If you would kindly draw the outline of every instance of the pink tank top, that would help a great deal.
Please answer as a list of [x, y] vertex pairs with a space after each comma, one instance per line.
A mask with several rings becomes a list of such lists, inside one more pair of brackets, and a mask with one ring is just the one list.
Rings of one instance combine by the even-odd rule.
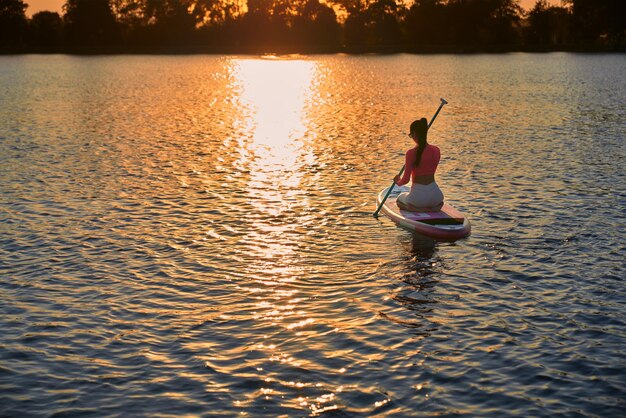
[[409, 149], [406, 153], [406, 160], [405, 165], [406, 169], [402, 178], [397, 184], [400, 186], [408, 183], [409, 179], [416, 176], [427, 175], [434, 175], [438, 166], [440, 159], [440, 149], [436, 146], [428, 144], [422, 154], [420, 162], [418, 166], [414, 166], [418, 149], [414, 148]]

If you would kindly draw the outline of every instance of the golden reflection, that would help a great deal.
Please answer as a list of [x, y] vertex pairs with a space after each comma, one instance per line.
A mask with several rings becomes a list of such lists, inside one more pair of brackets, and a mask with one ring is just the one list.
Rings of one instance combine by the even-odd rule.
[[[257, 283], [265, 287], [288, 283], [299, 276], [297, 251], [300, 238], [294, 230], [298, 223], [298, 214], [294, 211], [294, 206], [307, 206], [306, 195], [301, 188], [302, 170], [298, 169], [309, 159], [302, 140], [306, 130], [305, 107], [311, 93], [315, 70], [315, 63], [307, 60], [279, 59], [240, 59], [233, 62], [233, 77], [240, 92], [239, 101], [244, 111], [244, 133], [239, 139], [239, 159], [237, 166], [246, 168], [246, 204], [252, 206], [250, 224], [246, 239], [248, 253], [256, 257], [248, 272], [258, 278]], [[295, 295], [294, 290], [275, 289], [282, 292], [282, 298]], [[276, 317], [276, 311], [270, 316]], [[261, 306], [264, 310], [270, 307]]]
[[[253, 315], [256, 320], [291, 330], [300, 329], [312, 322], [297, 307], [301, 301], [297, 296], [298, 291], [289, 285], [302, 275], [298, 256], [299, 237], [294, 230], [299, 221], [294, 206], [307, 205], [301, 186], [302, 171], [297, 168], [310, 159], [305, 150], [302, 140], [306, 130], [305, 106], [311, 91], [315, 70], [314, 63], [302, 60], [292, 60], [242, 59], [235, 62], [233, 75], [240, 92], [239, 100], [245, 118], [241, 123], [244, 132], [239, 139], [239, 160], [235, 165], [246, 169], [246, 203], [251, 206], [251, 221], [245, 238], [247, 255], [253, 257], [247, 268], [246, 276], [254, 278], [256, 287], [243, 286], [257, 301]], [[269, 342], [258, 347], [267, 351], [269, 361], [299, 365], [299, 361], [287, 353], [279, 351]]]
[[[245, 130], [238, 140], [239, 158], [236, 165], [245, 169], [245, 205], [250, 208], [246, 236], [245, 257], [249, 259], [244, 276], [253, 279], [240, 287], [256, 300], [252, 309], [253, 318], [276, 331], [265, 336], [265, 341], [254, 346], [265, 353], [269, 363], [286, 364], [293, 367], [302, 367], [307, 363], [306, 359], [296, 357], [286, 349], [281, 340], [273, 341], [276, 334], [286, 331], [296, 334], [314, 325], [313, 314], [302, 309], [302, 299], [298, 297], [299, 279], [307, 274], [302, 265], [299, 251], [303, 238], [298, 228], [305, 222], [306, 211], [302, 210], [310, 205], [302, 183], [305, 165], [312, 164], [313, 154], [304, 141], [308, 124], [306, 113], [309, 99], [313, 93], [316, 68], [313, 61], [286, 59], [241, 59], [235, 61], [233, 75], [240, 92], [238, 100], [243, 110], [244, 120], [240, 121]], [[254, 395], [264, 397], [277, 396], [270, 388]], [[313, 385], [313, 382], [294, 382], [293, 386], [297, 388]]]
[[313, 62], [300, 60], [258, 60], [242, 60], [238, 62], [237, 76], [241, 83], [242, 92], [241, 97], [243, 104], [248, 106], [253, 116], [248, 127], [254, 129], [254, 140], [257, 144], [271, 147], [276, 151], [279, 147], [288, 145], [295, 138], [301, 137], [305, 128], [303, 121], [303, 111], [305, 103], [310, 91], [315, 68]]
[[314, 320], [312, 318], [308, 318], [308, 319], [303, 320], [286, 326], [286, 328], [292, 330], [290, 329], [300, 328], [310, 324], [314, 323]]
[[[295, 168], [298, 159], [304, 158], [301, 139], [305, 133], [304, 112], [306, 101], [310, 95], [313, 78], [315, 74], [315, 63], [303, 60], [280, 60], [253, 59], [238, 61], [235, 72], [241, 91], [241, 105], [248, 110], [248, 117], [244, 125], [246, 133], [240, 140], [240, 165], [251, 167], [252, 183], [250, 189], [252, 201], [261, 192], [268, 192], [267, 185], [279, 185], [288, 190], [299, 187], [300, 176]], [[266, 200], [275, 199], [274, 203], [281, 204], [286, 197], [279, 194], [264, 195]]]

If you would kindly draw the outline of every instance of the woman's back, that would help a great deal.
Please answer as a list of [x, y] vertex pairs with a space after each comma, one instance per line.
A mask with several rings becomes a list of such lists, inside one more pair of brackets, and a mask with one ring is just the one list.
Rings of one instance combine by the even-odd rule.
[[425, 175], [433, 176], [437, 170], [438, 164], [440, 160], [440, 149], [434, 145], [428, 144], [423, 151], [419, 164], [416, 162], [414, 163], [412, 173], [414, 183], [415, 181], [415, 177], [418, 176], [427, 176]]

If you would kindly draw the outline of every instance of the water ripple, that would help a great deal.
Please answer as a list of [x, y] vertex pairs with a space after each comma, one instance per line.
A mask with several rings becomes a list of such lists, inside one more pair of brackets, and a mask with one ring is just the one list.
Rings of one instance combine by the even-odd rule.
[[[618, 416], [624, 409], [624, 233], [624, 118], [624, 60], [622, 55], [517, 54], [501, 56], [300, 56], [271, 59], [248, 57], [113, 57], [23, 56], [1, 58], [0, 150], [0, 326], [0, 416], [231, 416], [235, 414], [277, 416]], [[373, 219], [374, 197], [396, 173], [407, 145], [405, 128], [413, 118], [432, 114], [441, 94], [450, 100], [429, 136], [443, 151], [438, 179], [448, 200], [471, 217], [474, 235], [457, 243], [439, 243], [396, 228], [387, 218]]]

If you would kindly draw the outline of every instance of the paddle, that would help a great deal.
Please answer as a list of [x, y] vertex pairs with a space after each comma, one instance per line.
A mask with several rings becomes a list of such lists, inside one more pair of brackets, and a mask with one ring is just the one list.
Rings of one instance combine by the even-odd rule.
[[[379, 205], [377, 209], [372, 216], [377, 217], [379, 212], [390, 194], [395, 186], [395, 182], [392, 182], [392, 184], [389, 188], [386, 194]], [[431, 126], [441, 110], [444, 105], [449, 103], [445, 99], [441, 98], [441, 103], [433, 117], [428, 125], [428, 129]], [[398, 176], [402, 176], [403, 172], [404, 172], [405, 166], [403, 165], [398, 175]]]

